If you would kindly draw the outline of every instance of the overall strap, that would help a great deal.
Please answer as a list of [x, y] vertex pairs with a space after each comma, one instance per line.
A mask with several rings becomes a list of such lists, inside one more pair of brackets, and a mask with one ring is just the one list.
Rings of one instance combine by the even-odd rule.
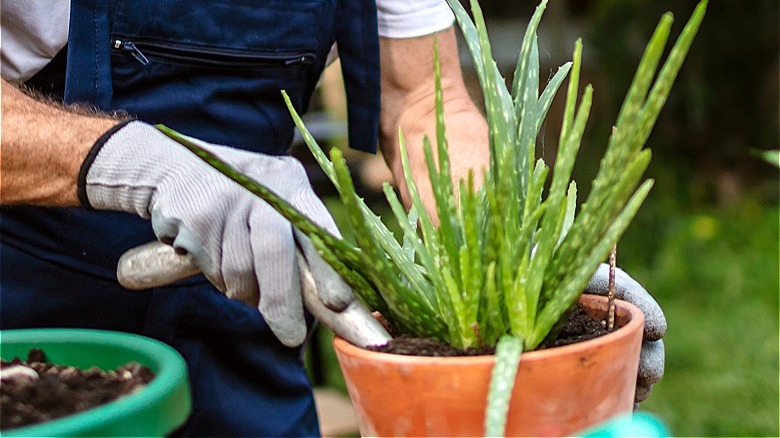
[[376, 8], [375, 1], [355, 0], [340, 0], [336, 20], [336, 38], [345, 86], [348, 104], [349, 143], [352, 148], [372, 153], [376, 152], [380, 106], [380, 63]]
[[66, 103], [81, 102], [90, 102], [100, 109], [107, 110], [111, 107], [112, 95], [111, 72], [110, 68], [109, 21], [108, 4], [101, 0], [71, 0], [71, 6], [68, 49], [68, 57], [66, 65], [66, 78], [78, 78], [79, 80], [66, 80], [64, 100]]

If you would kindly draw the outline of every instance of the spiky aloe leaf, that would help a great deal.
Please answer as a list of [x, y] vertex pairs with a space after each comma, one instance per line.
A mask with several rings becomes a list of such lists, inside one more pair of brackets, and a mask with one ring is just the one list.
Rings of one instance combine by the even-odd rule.
[[184, 146], [217, 170], [268, 203], [289, 220], [304, 233], [316, 236], [328, 246], [341, 259], [346, 260], [355, 265], [363, 264], [362, 256], [359, 249], [352, 247], [344, 241], [334, 236], [301, 213], [286, 200], [278, 196], [272, 191], [201, 146], [191, 139], [163, 125], [156, 125], [157, 129], [170, 138]]
[[495, 363], [491, 376], [485, 418], [485, 436], [500, 437], [505, 436], [506, 423], [509, 407], [523, 348], [523, 340], [509, 335], [505, 335], [500, 338], [496, 346]]
[[753, 150], [752, 154], [762, 159], [766, 162], [775, 166], [776, 167], [780, 167], [780, 150]]

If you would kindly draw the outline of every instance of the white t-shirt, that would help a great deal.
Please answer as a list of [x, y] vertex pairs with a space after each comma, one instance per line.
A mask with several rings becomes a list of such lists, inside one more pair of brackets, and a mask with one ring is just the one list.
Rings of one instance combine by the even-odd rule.
[[[2, 6], [0, 33], [0, 71], [4, 79], [26, 81], [48, 64], [53, 57], [64, 47], [67, 41], [68, 33], [70, 2], [58, 0], [39, 1], [13, 0], [4, 0]], [[390, 38], [408, 38], [430, 34], [448, 27], [453, 23], [454, 17], [445, 0], [376, 0], [378, 15], [378, 32], [380, 36]]]

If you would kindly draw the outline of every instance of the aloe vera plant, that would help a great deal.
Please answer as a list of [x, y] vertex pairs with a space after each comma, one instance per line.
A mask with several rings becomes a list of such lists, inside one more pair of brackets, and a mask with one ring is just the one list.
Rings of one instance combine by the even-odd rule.
[[[160, 128], [224, 173], [264, 199], [311, 238], [324, 258], [341, 274], [366, 304], [380, 311], [404, 333], [433, 337], [460, 348], [494, 343], [507, 333], [522, 340], [525, 351], [537, 347], [561, 316], [575, 302], [598, 264], [606, 257], [646, 197], [653, 181], [639, 183], [650, 159], [650, 151], [643, 148], [703, 16], [706, 2], [700, 3], [656, 77], [656, 72], [672, 23], [671, 13], [663, 16], [648, 45], [621, 110], [593, 186], [579, 213], [575, 213], [577, 186], [570, 178], [592, 101], [592, 86], [578, 96], [582, 45], [577, 41], [572, 61], [561, 66], [540, 94], [539, 85], [539, 61], [536, 31], [547, 2], [543, 1], [537, 8], [525, 32], [511, 89], [507, 86], [492, 57], [484, 21], [477, 1], [471, 0], [474, 23], [457, 0], [449, 0], [472, 55], [484, 94], [490, 135], [491, 162], [481, 187], [475, 187], [473, 174], [459, 183], [457, 198], [451, 182], [438, 58], [435, 54], [437, 137], [434, 145], [425, 138], [424, 149], [440, 223], [437, 228], [425, 210], [411, 176], [403, 133], [399, 131], [403, 166], [413, 205], [408, 214], [389, 184], [383, 190], [405, 237], [400, 243], [357, 194], [341, 151], [332, 149], [329, 160], [304, 125], [285, 94], [288, 107], [310, 150], [339, 192], [355, 232], [356, 247], [330, 235], [265, 188], [167, 128]], [[542, 158], [535, 158], [536, 138], [555, 94], [568, 74], [569, 78], [558, 151], [549, 188], [545, 195], [545, 181], [551, 169]], [[438, 163], [433, 157], [434, 146], [438, 153]]]
[[[341, 151], [333, 149], [327, 157], [304, 125], [285, 93], [284, 97], [293, 118], [311, 152], [335, 186], [347, 211], [356, 241], [354, 246], [325, 232], [265, 188], [171, 130], [160, 128], [231, 178], [261, 197], [310, 237], [324, 259], [350, 284], [359, 298], [371, 308], [379, 311], [403, 333], [421, 337], [433, 337], [459, 348], [499, 343], [497, 355], [502, 358], [496, 368], [488, 418], [500, 418], [508, 403], [511, 386], [499, 383], [513, 380], [520, 351], [535, 349], [576, 301], [599, 263], [604, 261], [646, 197], [653, 181], [640, 181], [650, 159], [650, 150], [643, 149], [705, 12], [706, 0], [699, 4], [656, 75], [672, 25], [672, 14], [664, 15], [645, 50], [610, 137], [608, 146], [588, 197], [577, 213], [577, 185], [570, 179], [592, 102], [592, 86], [586, 86], [580, 96], [579, 82], [582, 54], [582, 42], [576, 42], [572, 61], [562, 65], [541, 91], [537, 29], [547, 2], [543, 0], [534, 13], [523, 38], [512, 84], [508, 87], [493, 59], [482, 12], [476, 0], [471, 0], [473, 22], [458, 0], [448, 0], [467, 43], [484, 93], [491, 158], [482, 186], [476, 188], [474, 174], [457, 183], [457, 197], [451, 180], [438, 55], [434, 49], [436, 126], [435, 144], [425, 138], [424, 150], [440, 225], [427, 214], [411, 176], [403, 133], [399, 131], [403, 169], [413, 205], [408, 213], [389, 184], [383, 190], [404, 237], [400, 243], [357, 194]], [[543, 159], [535, 156], [536, 139], [552, 101], [568, 74], [569, 80], [556, 160], [552, 170]], [[502, 433], [501, 422], [488, 421], [488, 434]], [[547, 176], [552, 171], [547, 191]]]

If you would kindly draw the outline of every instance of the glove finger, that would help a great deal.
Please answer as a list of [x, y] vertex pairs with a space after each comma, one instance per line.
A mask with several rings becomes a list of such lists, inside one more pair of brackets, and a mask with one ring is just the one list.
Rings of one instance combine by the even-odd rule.
[[[664, 337], [667, 327], [667, 323], [662, 310], [655, 299], [646, 291], [644, 287], [622, 270], [617, 268], [615, 274], [616, 298], [632, 303], [641, 309], [645, 317], [644, 339], [652, 341], [656, 341]], [[595, 272], [585, 289], [586, 293], [606, 295], [609, 288], [609, 265], [602, 263]]]
[[296, 239], [303, 253], [316, 284], [318, 296], [324, 305], [334, 311], [340, 311], [347, 307], [355, 298], [350, 287], [346, 283], [338, 273], [321, 258], [311, 240], [303, 233], [294, 227], [293, 231]]
[[175, 239], [179, 232], [179, 228], [181, 225], [181, 221], [158, 213], [155, 210], [151, 215], [151, 224], [156, 237], [162, 242], [171, 245]]
[[258, 309], [273, 332], [282, 343], [290, 348], [303, 344], [307, 333], [302, 302], [299, 276], [291, 225], [281, 216], [266, 205], [258, 205], [258, 210], [250, 218], [251, 244], [260, 295]]
[[333, 218], [322, 201], [311, 188], [308, 184], [308, 180], [303, 180], [306, 182], [300, 186], [291, 200], [292, 205], [302, 213], [307, 216], [310, 220], [336, 237], [341, 237], [341, 234]]
[[151, 217], [153, 231], [160, 241], [170, 244], [175, 248], [177, 252], [186, 254], [193, 263], [198, 266], [209, 281], [218, 289], [223, 292], [227, 290], [220, 268], [221, 253], [211, 256], [207, 251], [201, 239], [178, 219], [169, 217], [153, 211]]
[[257, 307], [259, 303], [259, 290], [257, 278], [255, 271], [254, 257], [251, 246], [247, 219], [251, 210], [249, 206], [244, 206], [243, 213], [232, 215], [223, 235], [222, 249], [223, 253], [221, 271], [226, 287], [226, 295], [230, 298], [239, 300], [253, 307]]
[[637, 379], [638, 386], [649, 386], [658, 382], [663, 377], [665, 365], [665, 347], [662, 339], [657, 341], [643, 341], [641, 349], [639, 367]]
[[645, 401], [649, 395], [652, 389], [652, 385], [645, 386], [637, 386], [635, 394], [635, 398], [634, 402], [635, 404], [634, 411], [639, 407], [637, 405]]

